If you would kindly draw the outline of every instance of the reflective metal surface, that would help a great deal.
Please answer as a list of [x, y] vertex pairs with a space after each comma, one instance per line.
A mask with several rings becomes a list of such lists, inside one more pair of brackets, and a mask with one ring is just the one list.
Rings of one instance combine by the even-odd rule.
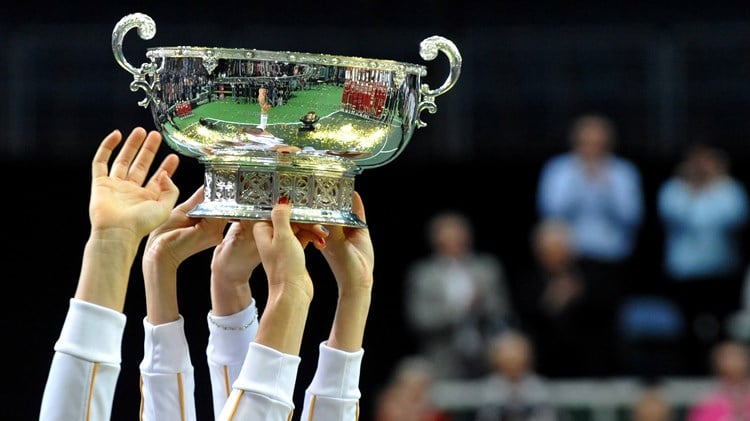
[[364, 169], [385, 165], [395, 159], [407, 145], [416, 129], [426, 125], [420, 119], [421, 111], [436, 112], [435, 98], [451, 89], [458, 79], [462, 63], [460, 54], [452, 42], [440, 36], [427, 37], [419, 46], [422, 59], [432, 60], [442, 51], [450, 62], [449, 74], [442, 86], [433, 90], [420, 79], [427, 74], [424, 66], [387, 60], [309, 53], [181, 46], [152, 48], [146, 51], [147, 61], [136, 68], [125, 59], [122, 47], [125, 34], [135, 28], [142, 39], [151, 39], [155, 34], [155, 23], [149, 16], [139, 13], [124, 16], [113, 29], [112, 46], [116, 61], [135, 77], [129, 88], [133, 91], [143, 90], [146, 96], [139, 104], [150, 109], [157, 127], [171, 147], [181, 154], [199, 159], [206, 167], [206, 196], [204, 202], [190, 213], [195, 216], [255, 219], [270, 219], [270, 207], [284, 194], [291, 199], [294, 221], [361, 226], [365, 224], [350, 212], [355, 177]]

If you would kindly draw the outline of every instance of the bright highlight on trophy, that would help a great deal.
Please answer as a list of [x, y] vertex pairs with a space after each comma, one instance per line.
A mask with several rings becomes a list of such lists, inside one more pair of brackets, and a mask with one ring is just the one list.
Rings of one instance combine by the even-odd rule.
[[362, 227], [366, 224], [351, 212], [355, 177], [365, 169], [382, 166], [394, 160], [408, 144], [415, 130], [426, 125], [420, 118], [421, 111], [436, 112], [435, 98], [450, 90], [459, 78], [463, 58], [452, 41], [439, 36], [431, 36], [420, 43], [419, 53], [424, 60], [434, 60], [441, 51], [448, 58], [449, 76], [439, 88], [432, 89], [420, 80], [428, 74], [425, 66], [388, 60], [299, 52], [181, 46], [151, 48], [145, 53], [148, 61], [135, 68], [123, 55], [123, 38], [133, 28], [146, 41], [155, 35], [155, 22], [146, 14], [134, 13], [124, 17], [116, 24], [112, 34], [112, 47], [116, 61], [135, 78], [130, 85], [131, 91], [143, 90], [147, 96], [138, 104], [150, 109], [157, 127], [170, 147], [180, 154], [198, 159], [205, 167], [205, 196], [203, 202], [189, 212], [190, 216], [235, 219], [269, 219], [272, 207], [282, 195], [288, 197], [292, 206], [292, 221]]

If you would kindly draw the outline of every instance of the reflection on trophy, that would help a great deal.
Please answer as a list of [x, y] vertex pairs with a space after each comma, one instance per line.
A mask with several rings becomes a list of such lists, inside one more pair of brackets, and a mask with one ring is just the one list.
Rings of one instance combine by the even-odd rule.
[[155, 34], [155, 23], [149, 16], [139, 13], [124, 16], [113, 29], [112, 46], [116, 61], [135, 77], [129, 86], [132, 91], [143, 90], [147, 96], [138, 104], [150, 109], [157, 127], [170, 147], [182, 155], [197, 158], [205, 167], [205, 196], [203, 202], [190, 211], [189, 216], [235, 219], [269, 219], [272, 207], [282, 195], [288, 197], [292, 206], [292, 221], [362, 227], [366, 224], [351, 212], [355, 178], [364, 169], [382, 166], [397, 158], [409, 142], [415, 129], [426, 125], [420, 118], [421, 111], [436, 112], [435, 98], [451, 89], [460, 75], [462, 60], [459, 52], [451, 41], [439, 36], [426, 37], [420, 44], [420, 56], [426, 60], [434, 60], [441, 51], [447, 56], [450, 66], [448, 78], [435, 90], [420, 81], [427, 73], [425, 66], [386, 60], [310, 53], [198, 47], [160, 47], [147, 50], [147, 60], [138, 69], [125, 60], [122, 47], [125, 34], [135, 27], [141, 39], [151, 39]]

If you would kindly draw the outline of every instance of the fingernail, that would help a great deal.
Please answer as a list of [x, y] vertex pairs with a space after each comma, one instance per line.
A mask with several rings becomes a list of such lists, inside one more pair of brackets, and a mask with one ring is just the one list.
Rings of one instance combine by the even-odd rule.
[[290, 201], [288, 196], [280, 196], [278, 200], [278, 203], [281, 204], [288, 204]]
[[329, 229], [325, 226], [324, 225], [320, 225], [321, 230], [327, 233], [329, 233]]

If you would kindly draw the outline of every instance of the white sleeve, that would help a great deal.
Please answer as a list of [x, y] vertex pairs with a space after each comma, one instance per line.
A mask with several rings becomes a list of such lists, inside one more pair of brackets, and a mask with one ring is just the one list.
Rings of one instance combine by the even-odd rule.
[[207, 317], [209, 336], [206, 352], [212, 391], [214, 415], [217, 419], [231, 391], [232, 384], [238, 377], [250, 344], [256, 336], [258, 327], [258, 317], [256, 304], [254, 299], [247, 308], [235, 314], [227, 316], [214, 316], [209, 313]]
[[359, 419], [359, 400], [361, 396], [359, 385], [361, 364], [364, 352], [362, 349], [356, 352], [347, 352], [328, 347], [325, 341], [319, 345], [319, 356], [318, 365], [311, 383], [305, 393], [305, 399], [301, 419], [305, 420], [338, 421], [355, 421]]
[[54, 354], [42, 399], [39, 421], [57, 420], [62, 421], [109, 420], [111, 413], [115, 389], [120, 371], [121, 357], [121, 346], [126, 320], [125, 315], [114, 310], [77, 299], [72, 297], [60, 335], [54, 347]]
[[240, 374], [233, 384], [233, 389], [218, 417], [220, 421], [260, 420], [267, 421], [286, 421], [290, 420], [294, 410], [293, 395], [300, 358], [294, 355], [285, 354], [266, 346], [254, 342], [250, 344]]
[[181, 315], [177, 321], [158, 325], [152, 325], [144, 318], [143, 322], [144, 330], [144, 356], [140, 364], [141, 384], [141, 421], [155, 420], [178, 419], [185, 421], [192, 421], [196, 420], [194, 393], [195, 388], [193, 367], [191, 361], [186, 337], [184, 331], [184, 320]]

